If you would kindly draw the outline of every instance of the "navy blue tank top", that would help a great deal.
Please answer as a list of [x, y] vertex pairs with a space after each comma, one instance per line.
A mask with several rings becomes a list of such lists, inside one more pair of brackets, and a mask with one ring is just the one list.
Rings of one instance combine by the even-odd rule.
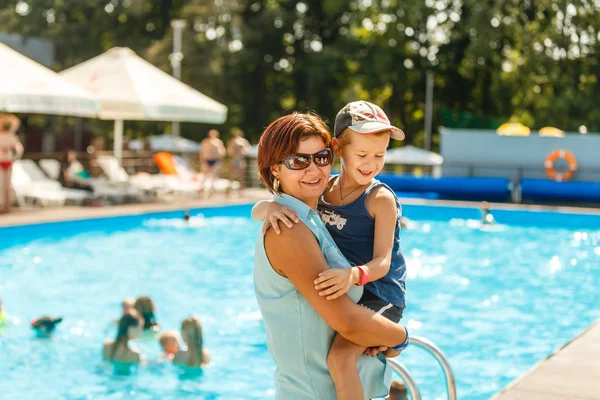
[[385, 301], [402, 308], [406, 307], [405, 295], [406, 291], [405, 281], [406, 277], [406, 263], [400, 247], [400, 237], [402, 209], [399, 200], [388, 186], [375, 179], [360, 197], [351, 203], [338, 206], [327, 203], [322, 195], [319, 201], [318, 209], [323, 222], [343, 254], [352, 265], [364, 265], [373, 259], [375, 221], [367, 209], [366, 204], [367, 196], [376, 188], [383, 187], [390, 191], [396, 199], [397, 209], [396, 227], [394, 233], [394, 241], [390, 269], [384, 277], [366, 284], [364, 288]]

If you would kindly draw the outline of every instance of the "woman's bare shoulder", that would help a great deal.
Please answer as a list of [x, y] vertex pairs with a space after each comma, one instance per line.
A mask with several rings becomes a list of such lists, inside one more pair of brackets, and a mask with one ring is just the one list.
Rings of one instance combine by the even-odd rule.
[[267, 241], [276, 246], [287, 245], [297, 243], [303, 245], [309, 245], [312, 243], [317, 244], [316, 240], [310, 229], [303, 223], [299, 223], [290, 228], [283, 224], [282, 223], [281, 233], [277, 234], [271, 226], [265, 234], [265, 244]]

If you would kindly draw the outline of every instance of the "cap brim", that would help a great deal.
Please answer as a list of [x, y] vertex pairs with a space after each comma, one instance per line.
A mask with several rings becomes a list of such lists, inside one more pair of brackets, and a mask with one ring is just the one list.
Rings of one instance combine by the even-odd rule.
[[352, 130], [358, 133], [365, 134], [374, 133], [386, 130], [391, 130], [391, 137], [396, 140], [404, 140], [405, 136], [404, 132], [400, 129], [391, 125], [380, 122], [365, 122], [359, 126], [361, 127], [355, 125], [348, 127]]

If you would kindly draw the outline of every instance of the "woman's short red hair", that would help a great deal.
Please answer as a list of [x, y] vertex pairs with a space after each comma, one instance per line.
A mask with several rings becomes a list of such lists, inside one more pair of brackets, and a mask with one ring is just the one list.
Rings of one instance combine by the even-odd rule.
[[331, 138], [329, 130], [325, 123], [318, 115], [311, 113], [302, 113], [294, 112], [294, 113], [281, 117], [270, 124], [261, 135], [258, 147], [257, 161], [259, 174], [262, 180], [270, 191], [275, 194], [274, 185], [274, 177], [271, 172], [271, 167], [281, 162], [285, 157], [296, 152], [299, 147], [300, 142], [312, 137], [317, 137], [322, 139], [326, 147], [331, 147]]

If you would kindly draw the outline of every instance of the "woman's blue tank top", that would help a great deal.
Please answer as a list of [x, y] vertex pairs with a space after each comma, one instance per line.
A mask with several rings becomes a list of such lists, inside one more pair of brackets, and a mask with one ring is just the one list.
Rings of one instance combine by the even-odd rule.
[[[335, 333], [289, 280], [275, 272], [270, 264], [264, 248], [264, 236], [259, 233], [255, 249], [254, 285], [256, 298], [264, 321], [269, 351], [276, 363], [275, 379], [276, 400], [336, 400], [335, 387], [328, 371], [326, 360]], [[319, 215], [303, 202], [285, 194], [281, 196], [275, 196], [274, 200], [295, 210], [301, 220], [313, 233], [327, 261], [331, 268], [349, 268], [350, 264], [343, 256], [320, 219]], [[392, 371], [383, 355], [373, 357], [362, 355], [359, 360], [358, 367], [366, 399], [386, 397], [391, 382]], [[356, 302], [362, 294], [362, 288], [354, 285], [347, 294]]]

